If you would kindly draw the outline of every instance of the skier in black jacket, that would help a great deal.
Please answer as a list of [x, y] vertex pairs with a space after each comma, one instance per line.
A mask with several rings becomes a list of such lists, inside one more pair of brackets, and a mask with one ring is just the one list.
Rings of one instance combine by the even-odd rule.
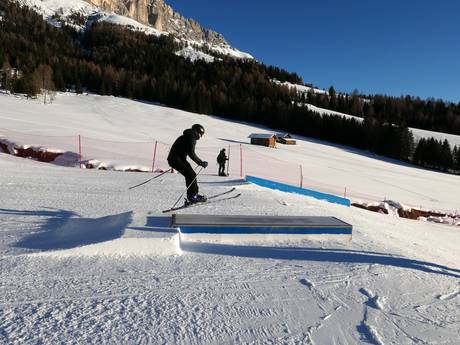
[[207, 200], [206, 196], [198, 194], [199, 189], [196, 178], [196, 173], [187, 160], [187, 156], [191, 158], [196, 163], [204, 168], [208, 167], [208, 162], [201, 160], [195, 153], [196, 140], [197, 141], [205, 134], [204, 127], [198, 124], [194, 124], [191, 128], [184, 130], [183, 134], [176, 139], [170, 150], [168, 157], [168, 162], [171, 167], [181, 173], [185, 178], [187, 188], [187, 200], [192, 203], [199, 202], [204, 202]]
[[225, 172], [225, 166], [226, 162], [228, 159], [225, 152], [225, 148], [223, 148], [217, 157], [217, 162], [219, 165], [218, 175], [221, 176], [227, 176], [227, 174]]

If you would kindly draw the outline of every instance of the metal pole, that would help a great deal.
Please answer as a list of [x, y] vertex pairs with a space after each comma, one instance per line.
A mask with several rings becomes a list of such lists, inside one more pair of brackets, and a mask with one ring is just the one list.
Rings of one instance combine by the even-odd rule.
[[242, 144], [240, 144], [240, 176], [242, 179], [243, 175], [243, 164], [242, 149]]
[[230, 144], [228, 147], [228, 155], [227, 170], [227, 176], [229, 176], [229, 171], [230, 155]]
[[153, 156], [152, 167], [151, 171], [153, 174], [154, 170], [155, 162], [157, 147], [157, 141], [155, 141], [154, 148]]
[[79, 151], [79, 160], [80, 170], [82, 167], [82, 154], [81, 141], [81, 137], [82, 136], [78, 135]]

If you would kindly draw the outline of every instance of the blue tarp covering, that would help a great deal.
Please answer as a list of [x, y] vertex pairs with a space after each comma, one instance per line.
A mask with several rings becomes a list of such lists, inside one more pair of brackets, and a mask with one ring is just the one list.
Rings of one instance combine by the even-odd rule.
[[350, 207], [350, 200], [345, 198], [340, 197], [330, 194], [323, 193], [312, 190], [297, 187], [273, 181], [253, 176], [246, 175], [246, 181], [264, 187], [282, 191], [287, 192], [310, 196], [320, 200], [325, 200], [329, 202], [344, 205]]

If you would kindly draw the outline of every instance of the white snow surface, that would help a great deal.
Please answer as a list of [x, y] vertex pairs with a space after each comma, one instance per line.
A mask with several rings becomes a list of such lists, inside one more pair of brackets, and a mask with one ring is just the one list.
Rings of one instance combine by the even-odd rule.
[[13, 0], [16, 2], [24, 6], [29, 7], [33, 9], [37, 12], [43, 15], [45, 19], [48, 19], [56, 13], [60, 15], [65, 18], [71, 15], [72, 13], [77, 12], [87, 15], [93, 14], [98, 12], [99, 10], [97, 7], [85, 1], [81, 0], [17, 0]]
[[300, 93], [305, 93], [312, 92], [318, 94], [327, 94], [327, 91], [313, 87], [307, 86], [306, 85], [294, 84], [286, 81], [284, 82], [278, 81], [280, 80], [273, 79], [272, 81], [277, 84], [280, 85], [297, 90]]
[[[98, 344], [458, 344], [460, 332], [460, 227], [410, 220], [337, 205], [294, 194], [275, 191], [247, 184], [237, 176], [217, 177], [213, 164], [198, 178], [201, 192], [209, 195], [233, 187], [243, 195], [238, 199], [191, 208], [180, 212], [186, 214], [333, 216], [353, 225], [352, 241], [271, 238], [248, 241], [237, 235], [232, 243], [209, 242], [198, 236], [181, 237], [175, 230], [154, 225], [151, 220], [176, 201], [184, 187], [183, 177], [176, 174], [167, 174], [133, 190], [127, 188], [150, 178], [153, 174], [104, 171], [61, 167], [0, 153], [0, 344], [67, 343]], [[0, 127], [12, 131], [44, 136], [80, 134], [100, 139], [130, 142], [156, 139], [171, 143], [184, 129], [195, 123], [203, 123], [207, 134], [197, 143], [197, 155], [204, 147], [228, 145], [228, 140], [246, 142], [249, 133], [278, 131], [120, 98], [89, 95], [58, 94], [54, 104], [43, 105], [41, 101], [0, 94]], [[459, 207], [459, 177], [415, 168], [346, 148], [297, 136], [298, 146], [273, 149], [258, 147], [251, 148], [266, 155], [305, 165], [310, 179], [332, 186], [353, 185], [365, 194], [391, 193], [393, 199], [405, 204], [417, 200], [433, 207], [454, 209]]]
[[210, 63], [214, 62], [215, 58], [212, 56], [196, 50], [192, 47], [188, 46], [175, 53], [176, 55], [181, 56], [182, 56], [189, 59], [193, 62], [194, 62], [198, 60], [202, 60], [206, 62]]

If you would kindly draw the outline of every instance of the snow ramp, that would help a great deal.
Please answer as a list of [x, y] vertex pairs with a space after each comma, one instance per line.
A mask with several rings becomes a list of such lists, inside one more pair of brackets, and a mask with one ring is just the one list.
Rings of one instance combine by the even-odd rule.
[[21, 240], [16, 246], [32, 250], [32, 255], [47, 256], [86, 256], [97, 255], [120, 256], [168, 256], [181, 254], [178, 230], [167, 227], [163, 227], [162, 224], [149, 225], [147, 215], [129, 212], [106, 216], [99, 218], [84, 218], [72, 217], [62, 220], [53, 219], [43, 226], [41, 230]]
[[304, 239], [351, 239], [352, 226], [334, 217], [255, 216], [245, 215], [232, 216], [226, 215], [174, 214], [170, 216], [156, 216], [143, 213], [127, 212], [98, 218], [88, 218], [78, 217], [73, 214], [62, 213], [62, 217], [49, 218], [38, 231], [27, 236], [19, 241], [15, 246], [26, 249], [29, 255], [61, 257], [76, 256], [91, 256], [98, 255], [128, 257], [133, 256], [169, 256], [182, 254], [181, 242], [205, 241], [229, 243], [276, 242]]

